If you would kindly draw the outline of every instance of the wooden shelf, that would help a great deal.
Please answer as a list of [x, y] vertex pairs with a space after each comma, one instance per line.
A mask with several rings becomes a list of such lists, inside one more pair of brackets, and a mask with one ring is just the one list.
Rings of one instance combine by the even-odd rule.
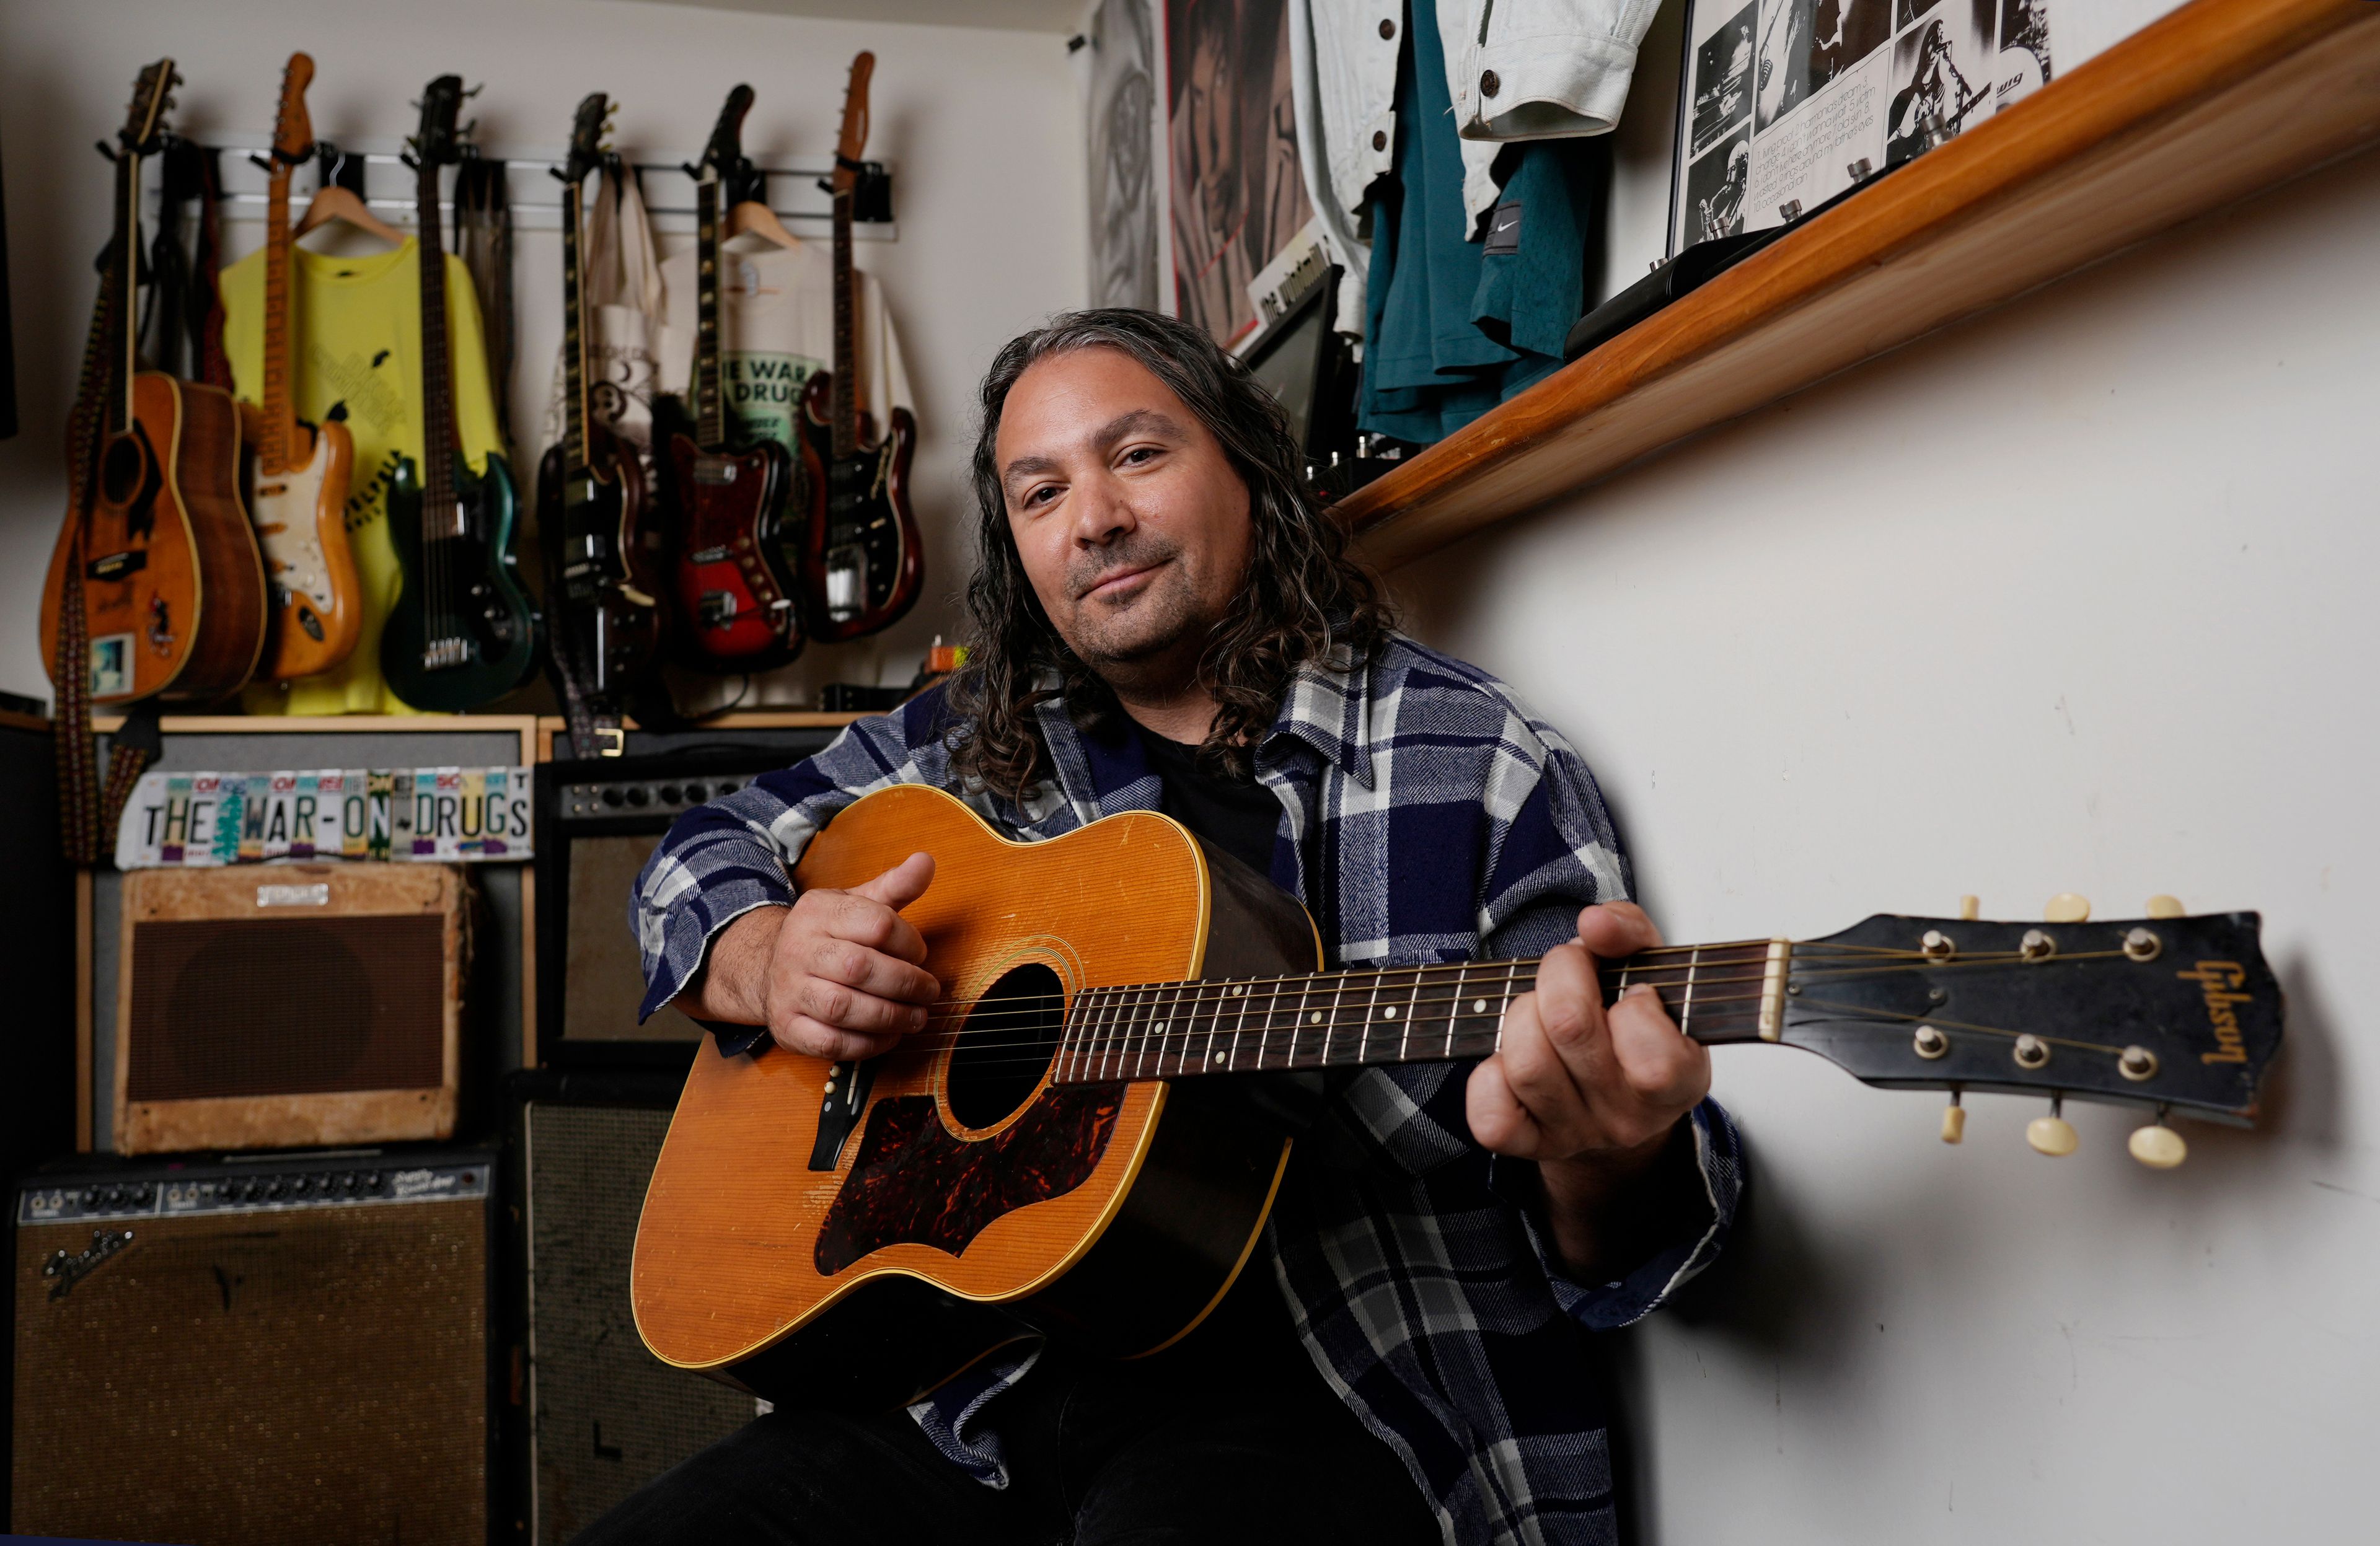
[[1747, 414], [1832, 375], [2380, 139], [2380, 8], [2366, 0], [2194, 0], [2015, 105], [1889, 175], [1337, 504], [1366, 560], [1389, 570], [1503, 519], [1585, 488], [1714, 425]]

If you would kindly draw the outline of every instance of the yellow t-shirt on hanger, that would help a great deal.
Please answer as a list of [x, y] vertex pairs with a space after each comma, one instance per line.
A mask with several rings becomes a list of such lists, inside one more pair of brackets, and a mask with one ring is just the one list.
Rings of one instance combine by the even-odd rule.
[[[401, 577], [387, 525], [386, 493], [396, 459], [422, 456], [419, 243], [410, 237], [395, 249], [357, 257], [295, 250], [292, 274], [298, 349], [292, 395], [299, 417], [321, 424], [341, 409], [356, 447], [346, 523], [364, 596], [363, 632], [354, 654], [341, 667], [292, 683], [253, 683], [243, 696], [249, 712], [307, 715], [417, 713], [386, 687], [378, 660], [382, 626], [399, 592]], [[502, 449], [475, 292], [465, 264], [446, 254], [449, 347], [456, 428], [466, 457], [476, 469]], [[223, 271], [219, 285], [225, 314], [225, 342], [238, 398], [257, 402], [261, 393], [264, 252], [261, 249]]]

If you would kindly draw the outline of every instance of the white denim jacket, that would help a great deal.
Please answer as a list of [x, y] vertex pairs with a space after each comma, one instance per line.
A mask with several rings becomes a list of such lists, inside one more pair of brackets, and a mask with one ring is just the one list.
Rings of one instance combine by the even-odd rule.
[[[1637, 51], [1659, 0], [1439, 0], [1438, 18], [1464, 168], [1465, 237], [1477, 240], [1479, 217], [1497, 200], [1491, 166], [1501, 141], [1609, 133], [1623, 108]], [[1338, 327], [1353, 336], [1362, 334], [1369, 247], [1357, 234], [1356, 215], [1375, 181], [1393, 167], [1396, 66], [1406, 13], [1402, 0], [1290, 0], [1290, 28], [1294, 109], [1304, 179], [1332, 260], [1343, 268]]]

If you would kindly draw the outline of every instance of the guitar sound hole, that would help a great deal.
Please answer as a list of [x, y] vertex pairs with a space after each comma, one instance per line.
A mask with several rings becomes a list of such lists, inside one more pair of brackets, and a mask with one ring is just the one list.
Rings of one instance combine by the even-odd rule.
[[140, 492], [145, 480], [146, 460], [140, 443], [132, 434], [116, 435], [107, 445], [103, 454], [101, 478], [103, 497], [109, 503], [120, 505], [129, 503]]
[[1024, 1105], [1033, 1093], [1052, 1057], [1063, 1016], [1062, 984], [1051, 968], [1038, 963], [1017, 967], [998, 979], [984, 995], [962, 1026], [949, 1070], [947, 1092], [951, 1113], [959, 1123], [973, 1129], [992, 1127]]

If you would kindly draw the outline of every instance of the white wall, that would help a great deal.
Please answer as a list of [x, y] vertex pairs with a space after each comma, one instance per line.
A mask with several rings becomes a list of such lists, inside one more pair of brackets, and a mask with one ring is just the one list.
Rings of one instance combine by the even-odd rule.
[[[187, 79], [174, 123], [191, 137], [270, 131], [283, 62], [293, 47], [312, 53], [319, 70], [309, 102], [318, 135], [334, 139], [402, 137], [413, 131], [421, 84], [450, 69], [487, 88], [474, 103], [480, 142], [497, 148], [563, 144], [578, 99], [600, 88], [621, 104], [614, 140], [623, 151], [699, 151], [728, 88], [749, 80], [758, 95], [745, 140], [755, 160], [832, 150], [850, 58], [862, 47], [877, 52], [869, 154], [894, 163], [898, 242], [856, 244], [857, 262], [881, 276], [904, 346], [922, 429], [916, 503], [928, 533], [928, 593], [909, 620], [874, 639], [812, 651], [750, 702], [791, 700], [824, 680], [905, 680], [932, 633], [955, 631], [950, 598], [966, 558], [962, 467], [973, 429], [972, 389], [997, 344], [1048, 313], [1079, 304], [1085, 286], [1080, 112], [1059, 35], [786, 18], [612, 0], [218, 0], [200, 6], [168, 0], [0, 0], [0, 146], [6, 146], [9, 252], [23, 429], [0, 446], [0, 687], [48, 698], [37, 642], [36, 601], [65, 501], [59, 445], [93, 291], [90, 260], [108, 236], [109, 174], [90, 145], [120, 124], [133, 78], [142, 63], [170, 53]], [[561, 330], [558, 232], [519, 232], [516, 276], [522, 351], [513, 387], [515, 425], [533, 441]], [[259, 223], [227, 228], [236, 253], [261, 241]]]
[[1648, 905], [1674, 940], [1825, 934], [1876, 911], [1952, 914], [1961, 893], [1980, 893], [1987, 916], [2025, 918], [2067, 888], [2123, 917], [2163, 890], [2201, 910], [2258, 908], [2289, 999], [2289, 1048], [2267, 1122], [2252, 1134], [2185, 1122], [2193, 1155], [2178, 1173], [2145, 1172], [2122, 1149], [2132, 1113], [2079, 1107], [2080, 1153], [2052, 1162], [2023, 1146], [2034, 1103], [1978, 1097], [1962, 1148], [1939, 1143], [1934, 1098], [1868, 1091], [1813, 1057], [1755, 1046], [1716, 1055], [1717, 1090], [1748, 1131], [1757, 1190], [1731, 1257], [1685, 1308], [1648, 1322], [1624, 1349], [1646, 1542], [2000, 1542], [2370, 1539], [2369, 1446], [2379, 1427], [2380, 1015], [2360, 998], [2380, 922], [2380, 822], [2370, 791], [2380, 742], [2368, 676], [2380, 658], [2380, 512], [2370, 456], [2380, 412], [2379, 156], [2364, 155], [1814, 390], [1532, 517], [1489, 530], [1394, 577], [1420, 636], [1503, 674], [1580, 743], [1618, 812]]

